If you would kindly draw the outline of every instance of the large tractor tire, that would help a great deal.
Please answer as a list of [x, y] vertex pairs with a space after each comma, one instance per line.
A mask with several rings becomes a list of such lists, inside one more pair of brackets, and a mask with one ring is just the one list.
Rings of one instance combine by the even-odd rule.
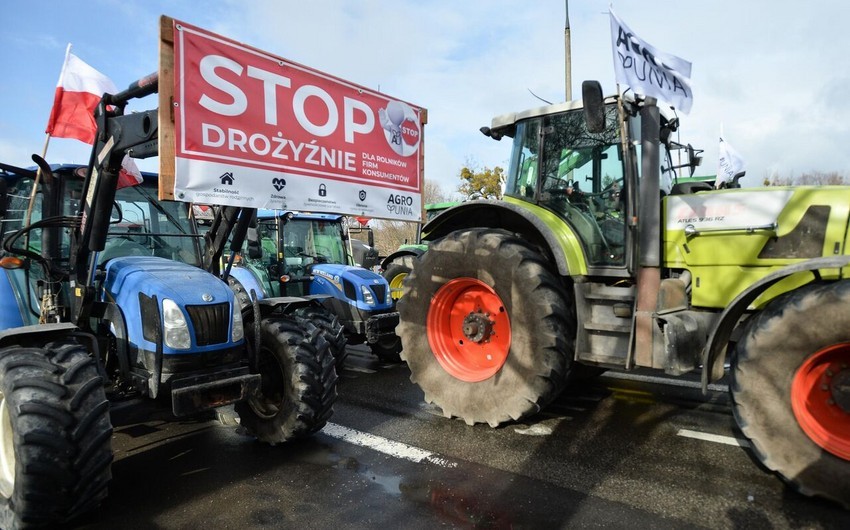
[[72, 519], [96, 507], [106, 497], [113, 455], [111, 446], [112, 428], [102, 380], [94, 360], [86, 349], [75, 341], [55, 341], [42, 348], [10, 346], [0, 350], [0, 527], [6, 530], [54, 526]]
[[348, 355], [347, 348], [347, 340], [344, 333], [344, 328], [336, 315], [323, 308], [312, 306], [297, 309], [294, 313], [297, 317], [304, 319], [319, 328], [323, 337], [328, 343], [330, 351], [335, 361], [336, 372], [339, 374], [343, 368], [345, 360]]
[[404, 345], [402, 356], [411, 370], [411, 379], [423, 389], [426, 401], [439, 405], [446, 417], [459, 417], [469, 424], [486, 423], [494, 427], [511, 420], [517, 420], [536, 413], [555, 398], [565, 386], [575, 338], [575, 315], [571, 299], [543, 256], [525, 241], [505, 231], [489, 229], [472, 229], [454, 232], [430, 246], [406, 281], [404, 293], [399, 302], [401, 323], [398, 329]]
[[755, 455], [767, 468], [776, 472], [793, 487], [805, 495], [829, 498], [850, 508], [850, 280], [841, 282], [809, 285], [776, 298], [765, 309], [750, 320], [732, 358], [732, 393], [735, 417], [742, 431], [749, 439]]
[[370, 345], [371, 352], [382, 361], [390, 363], [397, 363], [401, 362], [400, 353], [402, 349], [402, 344], [401, 339], [398, 335], [394, 334], [381, 337], [379, 340], [371, 344]]
[[414, 265], [414, 256], [403, 256], [393, 260], [386, 269], [382, 272], [382, 276], [388, 281], [392, 299], [396, 302], [402, 295], [403, 281], [413, 269]]
[[337, 378], [333, 358], [319, 328], [301, 319], [284, 318], [265, 318], [261, 323], [261, 346], [258, 355], [258, 366], [262, 381], [258, 394], [236, 404], [235, 409], [239, 416], [241, 425], [258, 440], [268, 443], [278, 443], [313, 434], [322, 428], [332, 414], [337, 394], [336, 388]]

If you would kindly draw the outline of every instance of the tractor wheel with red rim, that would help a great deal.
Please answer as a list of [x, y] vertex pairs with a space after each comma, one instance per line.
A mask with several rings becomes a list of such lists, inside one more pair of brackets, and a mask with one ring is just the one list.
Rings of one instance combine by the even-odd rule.
[[850, 509], [850, 280], [841, 282], [812, 284], [778, 297], [750, 321], [732, 359], [732, 393], [735, 417], [742, 431], [749, 439], [758, 459], [803, 494], [833, 499]]
[[505, 231], [489, 229], [472, 229], [455, 232], [432, 244], [405, 281], [404, 295], [398, 305], [401, 321], [399, 330], [404, 346], [401, 354], [411, 371], [411, 380], [421, 386], [426, 400], [439, 406], [447, 417], [459, 417], [469, 424], [484, 423], [494, 426], [534, 414], [556, 397], [564, 387], [575, 338], [575, 318], [572, 300], [545, 258], [527, 242]]

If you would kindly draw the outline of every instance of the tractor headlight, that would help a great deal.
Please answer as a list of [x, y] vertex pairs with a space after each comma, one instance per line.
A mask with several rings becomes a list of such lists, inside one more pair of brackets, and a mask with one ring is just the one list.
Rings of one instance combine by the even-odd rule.
[[392, 304], [393, 302], [391, 289], [389, 285], [387, 283], [386, 289], [385, 300], [385, 304]]
[[370, 305], [375, 305], [375, 299], [370, 289], [365, 285], [361, 285], [360, 289], [366, 303]]
[[174, 301], [169, 299], [163, 299], [162, 303], [164, 330], [164, 342], [166, 346], [175, 349], [189, 349], [191, 346], [191, 339], [187, 322], [184, 313]]
[[233, 306], [232, 329], [232, 342], [237, 342], [243, 339], [244, 333], [243, 321], [240, 309], [235, 305]]

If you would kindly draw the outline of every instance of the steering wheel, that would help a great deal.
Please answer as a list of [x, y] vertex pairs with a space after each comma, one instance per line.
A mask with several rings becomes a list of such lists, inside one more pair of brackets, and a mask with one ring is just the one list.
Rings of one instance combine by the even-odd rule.
[[613, 181], [600, 191], [595, 193], [585, 193], [586, 196], [595, 197], [604, 197], [607, 195], [612, 195], [617, 192], [622, 191], [622, 185], [625, 179], [621, 178]]

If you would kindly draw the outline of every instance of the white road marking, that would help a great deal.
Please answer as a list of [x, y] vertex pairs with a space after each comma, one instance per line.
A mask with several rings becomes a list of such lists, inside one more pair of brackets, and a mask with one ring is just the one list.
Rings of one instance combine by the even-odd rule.
[[368, 374], [372, 374], [376, 373], [376, 371], [371, 369], [353, 366], [346, 365], [343, 370], [350, 371], [364, 373]]
[[[663, 384], [667, 385], [699, 389], [703, 388], [700, 382], [653, 376], [648, 376], [629, 373], [617, 372], [612, 372], [608, 371], [600, 377], [607, 378], [636, 381], [658, 384]], [[710, 384], [706, 387], [711, 391], [724, 392], [730, 391], [728, 385], [716, 384]]]
[[399, 442], [332, 423], [327, 423], [321, 432], [337, 439], [350, 443], [375, 450], [393, 457], [404, 459], [417, 463], [427, 462], [448, 468], [456, 468], [457, 464], [435, 453]]
[[740, 440], [736, 438], [732, 437], [701, 432], [684, 429], [680, 429], [676, 434], [679, 436], [717, 443], [746, 448], [750, 447], [749, 443], [744, 440]]

